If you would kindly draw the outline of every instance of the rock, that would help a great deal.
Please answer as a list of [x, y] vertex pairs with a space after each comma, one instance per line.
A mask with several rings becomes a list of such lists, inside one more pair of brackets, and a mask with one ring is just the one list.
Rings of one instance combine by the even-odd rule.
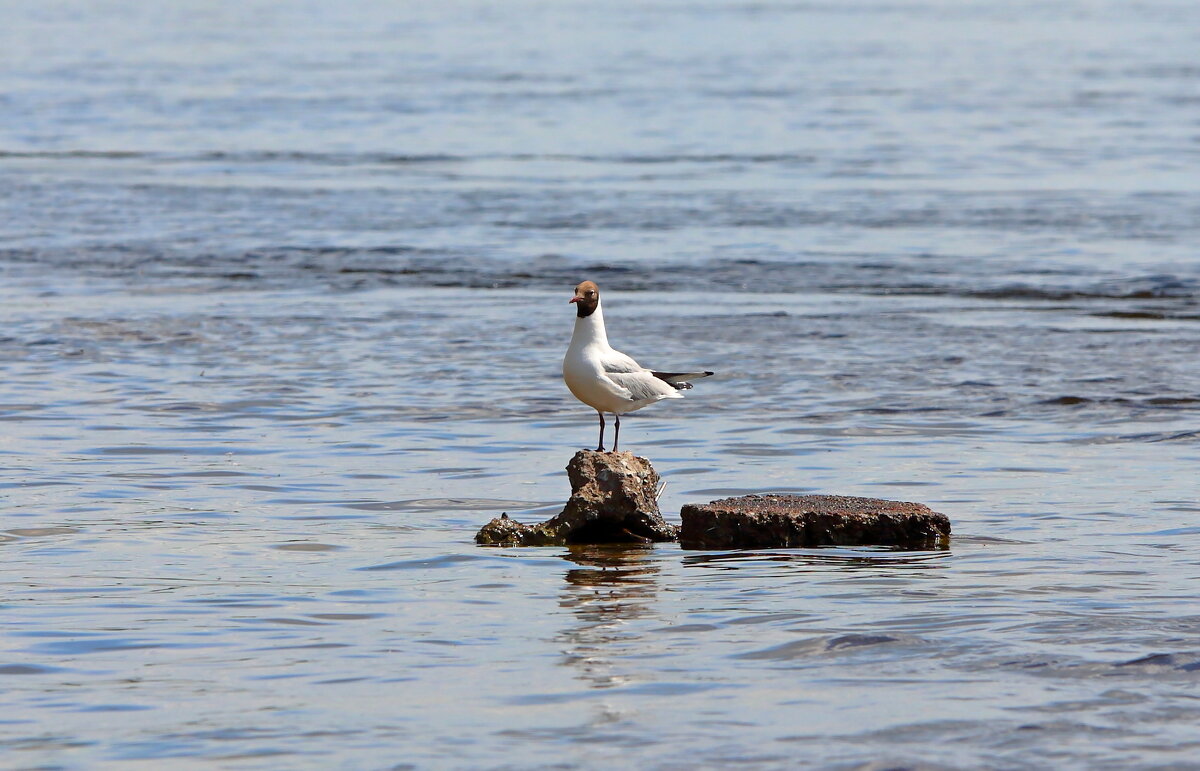
[[476, 534], [476, 543], [483, 545], [532, 546], [576, 544], [641, 543], [676, 540], [677, 529], [662, 518], [657, 503], [659, 477], [648, 460], [626, 452], [602, 452], [583, 450], [575, 454], [566, 468], [573, 493], [560, 514], [538, 525], [521, 524], [505, 516], [493, 519]]
[[764, 494], [722, 499], [705, 504], [687, 504], [681, 509], [682, 527], [678, 538], [684, 549], [723, 549], [808, 547], [828, 545], [885, 545], [912, 548], [928, 548], [947, 545], [951, 529], [949, 518], [921, 504], [846, 496]]

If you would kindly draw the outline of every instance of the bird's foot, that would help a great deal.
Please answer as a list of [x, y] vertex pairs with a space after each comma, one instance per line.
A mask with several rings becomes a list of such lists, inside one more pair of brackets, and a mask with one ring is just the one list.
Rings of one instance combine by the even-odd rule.
[[606, 452], [606, 450], [602, 445], [597, 447], [595, 451], [598, 452]]

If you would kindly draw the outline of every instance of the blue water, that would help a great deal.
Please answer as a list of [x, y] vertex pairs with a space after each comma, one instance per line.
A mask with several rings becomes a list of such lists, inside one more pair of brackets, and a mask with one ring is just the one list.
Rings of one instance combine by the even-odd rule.
[[[201, 765], [229, 768], [1187, 768], [1200, 753], [1197, 468], [1200, 457], [1200, 65], [1200, 7], [1184, 2], [956, 3], [401, 3], [17, 2], [0, 3], [0, 431], [0, 765], [21, 769]], [[645, 409], [623, 421], [622, 446], [650, 458], [667, 483], [661, 507], [675, 521], [681, 504], [763, 490], [832, 493], [921, 501], [953, 519], [949, 550], [814, 549], [750, 552], [475, 547], [474, 531], [502, 510], [523, 521], [550, 517], [567, 497], [566, 460], [595, 440], [595, 415], [570, 397], [557, 372], [573, 323], [571, 288], [584, 277], [601, 284], [611, 341], [649, 366], [715, 369], [682, 400]]]

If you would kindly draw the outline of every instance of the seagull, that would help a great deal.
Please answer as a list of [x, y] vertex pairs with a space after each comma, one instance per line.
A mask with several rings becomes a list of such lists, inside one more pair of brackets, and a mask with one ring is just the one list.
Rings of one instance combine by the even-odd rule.
[[569, 302], [576, 304], [577, 315], [571, 341], [564, 358], [562, 370], [565, 383], [575, 398], [599, 412], [600, 435], [597, 451], [604, 452], [605, 412], [612, 413], [616, 421], [612, 451], [618, 451], [620, 415], [637, 410], [664, 399], [682, 398], [680, 391], [692, 388], [688, 380], [711, 376], [714, 372], [662, 372], [646, 369], [629, 356], [610, 347], [605, 330], [598, 286], [593, 281], [584, 281], [575, 287], [575, 294]]

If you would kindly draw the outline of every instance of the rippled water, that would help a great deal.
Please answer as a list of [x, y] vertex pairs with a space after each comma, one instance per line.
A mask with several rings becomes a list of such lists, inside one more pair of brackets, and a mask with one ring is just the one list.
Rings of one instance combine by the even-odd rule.
[[[1197, 462], [1200, 458], [1200, 112], [1200, 7], [1188, 2], [531, 3], [329, 4], [6, 2], [0, 32], [0, 522], [1, 579], [0, 738], [5, 766], [70, 768], [199, 762], [233, 768], [534, 767], [1191, 767], [1200, 755]], [[570, 288], [584, 276], [602, 284], [612, 341], [647, 364], [717, 369], [681, 401], [630, 415], [621, 437], [667, 479], [663, 510], [744, 491], [811, 491], [923, 501], [953, 519], [952, 547], [936, 552], [841, 549], [718, 552], [475, 548], [474, 530], [501, 510], [527, 520], [552, 514], [566, 497], [565, 461], [594, 440], [594, 415], [571, 400], [557, 373], [572, 323]]]

